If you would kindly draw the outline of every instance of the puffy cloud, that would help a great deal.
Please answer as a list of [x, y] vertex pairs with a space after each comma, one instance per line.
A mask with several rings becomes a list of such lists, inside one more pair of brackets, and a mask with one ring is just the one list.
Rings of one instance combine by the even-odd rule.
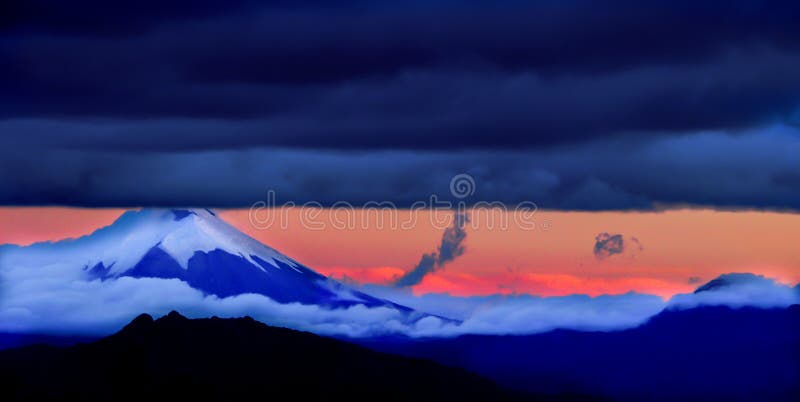
[[621, 234], [616, 234], [612, 235], [608, 233], [604, 232], [599, 234], [595, 237], [594, 254], [598, 259], [604, 259], [613, 255], [623, 253], [625, 249], [623, 237]]
[[[629, 237], [626, 241], [622, 234], [610, 234], [606, 232], [598, 234], [595, 238], [595, 244], [593, 250], [595, 257], [599, 260], [603, 260], [614, 255], [625, 253], [635, 257], [637, 253], [645, 249], [637, 237]], [[634, 247], [628, 247], [632, 245]]]
[[786, 307], [793, 304], [800, 304], [800, 292], [795, 288], [777, 282], [773, 279], [758, 274], [724, 274], [700, 287], [693, 294], [681, 294], [673, 296], [668, 303], [668, 308], [685, 309], [703, 306], [724, 305], [733, 307], [752, 306], [765, 308]]
[[[577, 296], [542, 298], [529, 296], [477, 298], [473, 300], [442, 295], [433, 298], [423, 297], [411, 305], [438, 316], [417, 314], [414, 318], [396, 309], [385, 307], [370, 308], [360, 305], [342, 309], [328, 309], [313, 305], [281, 304], [261, 295], [247, 294], [224, 298], [205, 295], [176, 279], [124, 278], [102, 281], [73, 280], [65, 282], [47, 280], [12, 285], [0, 301], [0, 331], [11, 332], [78, 334], [108, 334], [118, 329], [138, 314], [146, 312], [156, 316], [175, 310], [192, 317], [206, 317], [211, 316], [232, 317], [248, 315], [268, 324], [310, 331], [321, 334], [357, 337], [376, 336], [393, 333], [414, 336], [453, 336], [470, 333], [493, 334], [542, 332], [557, 328], [596, 330], [622, 329], [640, 324], [664, 307], [662, 300], [656, 296], [638, 295], [605, 296], [599, 297]], [[447, 305], [466, 305], [463, 323], [443, 318], [453, 312]]]
[[595, 330], [602, 331], [623, 329], [637, 326], [662, 310], [665, 304], [664, 300], [657, 296], [633, 293], [592, 297], [584, 295], [541, 297], [530, 295], [500, 295], [461, 297], [444, 294], [427, 294], [416, 296], [412, 292], [371, 285], [367, 285], [363, 290], [426, 313], [457, 319], [462, 322], [457, 325], [446, 325], [436, 330], [418, 331], [416, 335], [431, 336], [451, 336], [465, 334], [523, 334], [538, 333], [556, 329]]
[[656, 296], [632, 293], [592, 297], [581, 295], [554, 297], [539, 297], [530, 295], [459, 297], [443, 294], [413, 295], [410, 290], [371, 285], [361, 290], [415, 309], [412, 314], [390, 307], [367, 307], [363, 305], [334, 309], [296, 303], [282, 304], [261, 295], [244, 294], [223, 298], [207, 295], [176, 279], [139, 278], [124, 277], [105, 280], [88, 280], [80, 268], [56, 262], [36, 267], [11, 265], [4, 257], [9, 248], [0, 248], [0, 332], [104, 335], [118, 329], [138, 314], [147, 313], [158, 316], [175, 309], [191, 317], [223, 316], [230, 317], [249, 315], [268, 324], [304, 330], [326, 335], [361, 337], [402, 334], [414, 337], [451, 336], [466, 334], [532, 334], [560, 328], [564, 329], [609, 331], [635, 327], [666, 308], [689, 308], [706, 305], [783, 307], [800, 302], [798, 290], [762, 277], [750, 276], [708, 283], [696, 293], [675, 296], [667, 302]]
[[26, 296], [9, 300], [7, 295], [0, 305], [0, 330], [10, 332], [85, 334], [107, 334], [117, 330], [138, 314], [145, 312], [158, 316], [177, 310], [191, 317], [207, 317], [211, 316], [236, 317], [248, 315], [268, 324], [328, 334], [355, 336], [375, 335], [399, 330], [412, 331], [414, 326], [401, 311], [389, 307], [369, 308], [359, 305], [345, 309], [331, 310], [312, 305], [305, 305], [297, 303], [281, 304], [260, 295], [246, 294], [225, 298], [205, 295], [185, 283], [174, 279], [135, 278], [120, 278], [106, 281], [74, 281], [55, 289], [32, 289], [27, 285]]

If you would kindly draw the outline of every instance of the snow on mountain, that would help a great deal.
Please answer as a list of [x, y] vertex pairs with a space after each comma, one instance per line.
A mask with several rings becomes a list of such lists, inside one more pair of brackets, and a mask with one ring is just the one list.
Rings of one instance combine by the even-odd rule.
[[46, 276], [48, 271], [73, 272], [74, 279], [101, 280], [123, 277], [177, 278], [206, 293], [222, 297], [250, 293], [261, 294], [281, 303], [295, 302], [335, 307], [363, 304], [369, 306], [384, 305], [406, 310], [402, 307], [349, 288], [323, 276], [241, 232], [206, 209], [178, 210], [145, 209], [125, 213], [111, 225], [84, 237], [56, 242], [39, 243], [26, 247], [5, 247], [0, 257], [0, 270], [35, 271]]
[[761, 275], [757, 275], [750, 273], [730, 273], [726, 274], [723, 274], [716, 278], [697, 288], [694, 292], [695, 294], [739, 286], [758, 285], [775, 285], [774, 280], [765, 277]]
[[[162, 314], [175, 308], [195, 317], [251, 315], [270, 324], [322, 333], [357, 337], [398, 333], [416, 336], [453, 336], [470, 333], [497, 334], [529, 334], [561, 328], [604, 331], [638, 325], [664, 308], [685, 309], [708, 305], [749, 306], [769, 308], [789, 306], [800, 302], [799, 290], [764, 277], [746, 274], [724, 275], [698, 288], [697, 293], [679, 294], [666, 301], [656, 296], [630, 294], [593, 297], [584, 296], [542, 297], [527, 295], [482, 300], [439, 295], [420, 297], [385, 288], [379, 298], [369, 295], [377, 289], [354, 289], [327, 278], [230, 226], [208, 209], [178, 210], [147, 209], [125, 213], [109, 226], [81, 238], [24, 246], [0, 245], [0, 332], [89, 334], [108, 333], [140, 313]], [[468, 311], [453, 319], [449, 305], [473, 304]], [[413, 310], [386, 300], [412, 305]]]
[[692, 294], [679, 294], [672, 297], [669, 302], [669, 307], [682, 309], [703, 306], [709, 306], [722, 305], [734, 307], [749, 306], [767, 308], [781, 308], [800, 303], [800, 294], [797, 289], [761, 275], [757, 275], [749, 273], [728, 273], [720, 276], [699, 287]]

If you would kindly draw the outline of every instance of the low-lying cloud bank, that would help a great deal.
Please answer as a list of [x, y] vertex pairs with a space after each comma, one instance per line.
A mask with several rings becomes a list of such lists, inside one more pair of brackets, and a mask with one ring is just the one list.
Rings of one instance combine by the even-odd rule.
[[456, 297], [444, 294], [413, 295], [409, 290], [365, 285], [363, 290], [423, 312], [410, 314], [388, 307], [370, 308], [360, 305], [342, 309], [328, 309], [315, 305], [281, 304], [261, 295], [247, 294], [224, 298], [206, 295], [177, 279], [135, 278], [126, 277], [110, 280], [84, 280], [79, 274], [55, 265], [38, 269], [12, 269], [0, 266], [0, 332], [103, 335], [114, 332], [138, 314], [145, 312], [158, 316], [175, 309], [191, 317], [232, 317], [249, 315], [267, 324], [305, 330], [321, 334], [360, 337], [400, 334], [416, 337], [455, 336], [465, 334], [530, 334], [561, 328], [568, 329], [610, 331], [634, 327], [666, 308], [690, 308], [703, 305], [782, 307], [800, 302], [798, 290], [752, 274], [738, 281], [725, 281], [697, 293], [678, 295], [667, 301], [656, 296], [633, 293], [595, 297], [580, 295], [558, 297], [514, 296], [498, 296]]
[[692, 294], [679, 294], [672, 297], [668, 303], [668, 308], [677, 309], [685, 309], [708, 305], [724, 305], [736, 308], [750, 306], [765, 308], [778, 308], [800, 303], [800, 288], [794, 288], [778, 283], [773, 279], [762, 276], [745, 273], [732, 273], [723, 275], [700, 287]]

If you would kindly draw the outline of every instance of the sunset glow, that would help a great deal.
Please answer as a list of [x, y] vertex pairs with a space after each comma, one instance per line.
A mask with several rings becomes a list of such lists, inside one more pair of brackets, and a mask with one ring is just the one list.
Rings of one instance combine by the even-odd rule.
[[[787, 284], [796, 284], [800, 278], [800, 258], [793, 240], [800, 237], [800, 214], [750, 211], [726, 212], [707, 210], [677, 210], [662, 212], [572, 212], [540, 211], [534, 217], [540, 227], [526, 231], [512, 224], [505, 230], [489, 228], [486, 223], [468, 226], [464, 255], [427, 277], [412, 289], [416, 294], [445, 293], [456, 295], [475, 295], [525, 293], [545, 296], [575, 294], [619, 294], [632, 291], [667, 296], [693, 290], [697, 285], [726, 272], [751, 272], [775, 278]], [[361, 284], [388, 284], [413, 267], [423, 254], [436, 250], [442, 230], [431, 223], [429, 212], [420, 212], [415, 226], [408, 230], [375, 227], [375, 222], [358, 222], [357, 228], [338, 230], [328, 224], [322, 230], [308, 230], [302, 223], [298, 208], [282, 212], [288, 219], [284, 228], [277, 224], [267, 229], [258, 229], [250, 223], [248, 209], [218, 211], [224, 219], [246, 233], [328, 276]], [[0, 243], [26, 244], [80, 236], [113, 222], [124, 210], [117, 209], [35, 208], [1, 208], [0, 213]], [[594, 238], [600, 232], [621, 233], [627, 241], [625, 252], [600, 261], [593, 253]], [[330, 223], [331, 210], [324, 210], [317, 218], [320, 222]], [[409, 219], [410, 210], [398, 211], [399, 220]], [[630, 241], [633, 236], [640, 242], [641, 248]]]

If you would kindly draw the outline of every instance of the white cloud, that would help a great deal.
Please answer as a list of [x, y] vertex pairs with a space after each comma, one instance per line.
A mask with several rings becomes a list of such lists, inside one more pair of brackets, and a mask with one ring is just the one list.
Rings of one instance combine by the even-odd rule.
[[339, 309], [328, 309], [318, 306], [295, 303], [281, 304], [261, 295], [247, 294], [224, 298], [206, 295], [177, 279], [134, 278], [126, 277], [103, 281], [97, 280], [89, 281], [68, 279], [61, 281], [51, 276], [42, 276], [35, 279], [28, 277], [16, 283], [6, 281], [0, 305], [0, 331], [82, 334], [106, 334], [114, 332], [137, 315], [144, 312], [157, 316], [176, 310], [190, 317], [206, 317], [211, 316], [232, 317], [248, 315], [268, 324], [326, 334], [358, 337], [397, 333], [413, 336], [453, 336], [466, 333], [535, 333], [557, 328], [612, 330], [638, 325], [663, 307], [663, 302], [658, 297], [634, 294], [598, 297], [576, 296], [543, 298], [526, 296], [510, 298], [458, 298], [439, 294], [434, 298], [422, 297], [416, 307], [426, 304], [429, 308], [424, 310], [437, 313], [431, 300], [442, 302], [443, 306], [463, 303], [474, 307], [462, 323], [430, 316], [410, 315], [389, 307], [370, 308], [362, 305]]
[[508, 296], [456, 297], [444, 294], [414, 295], [409, 292], [372, 286], [361, 289], [434, 316], [408, 314], [390, 307], [368, 307], [361, 305], [337, 309], [295, 303], [281, 304], [261, 295], [247, 294], [224, 298], [206, 295], [178, 279], [126, 278], [87, 281], [82, 274], [57, 263], [36, 268], [11, 268], [0, 261], [0, 332], [21, 332], [105, 335], [116, 331], [137, 315], [147, 313], [157, 316], [176, 310], [190, 317], [234, 317], [248, 315], [267, 324], [305, 330], [321, 334], [361, 337], [393, 333], [414, 336], [454, 336], [464, 334], [530, 334], [561, 328], [565, 329], [609, 331], [635, 327], [666, 308], [689, 308], [702, 305], [781, 307], [798, 303], [798, 291], [770, 280], [745, 281], [694, 294], [677, 295], [667, 302], [656, 296], [633, 293], [595, 297], [580, 295], [558, 297]]
[[726, 279], [724, 285], [711, 288], [697, 293], [677, 295], [670, 299], [668, 307], [676, 309], [686, 309], [700, 306], [723, 305], [734, 307], [750, 306], [764, 308], [778, 308], [800, 303], [800, 290], [781, 284], [772, 279], [749, 274], [728, 274], [720, 277]]
[[464, 334], [528, 334], [548, 331], [554, 329], [599, 330], [615, 330], [633, 327], [641, 324], [664, 308], [665, 302], [658, 296], [632, 293], [594, 297], [579, 295], [552, 297], [540, 297], [528, 295], [508, 296], [499, 295], [468, 297], [458, 297], [445, 294], [431, 294], [416, 296], [407, 291], [371, 286], [363, 289], [379, 296], [427, 313], [457, 319], [463, 321], [458, 325], [444, 325], [435, 331], [428, 328], [418, 330], [415, 334], [421, 336], [450, 336]]

